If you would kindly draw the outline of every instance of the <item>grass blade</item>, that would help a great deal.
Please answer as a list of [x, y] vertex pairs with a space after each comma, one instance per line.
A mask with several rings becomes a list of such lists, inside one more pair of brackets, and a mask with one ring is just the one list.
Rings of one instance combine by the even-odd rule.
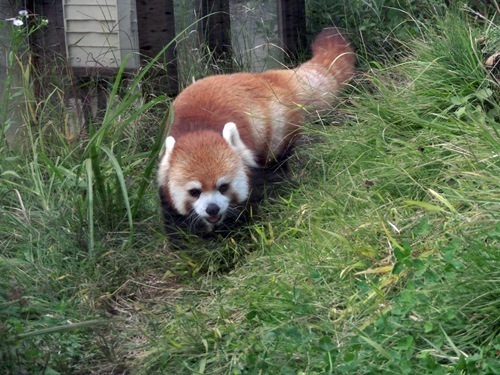
[[93, 183], [94, 185], [93, 176], [93, 170], [92, 159], [89, 158], [85, 160], [85, 166], [87, 181], [87, 190], [86, 192], [87, 196], [88, 230], [89, 228], [88, 241], [88, 251], [91, 258], [94, 254], [94, 247], [95, 243], [94, 240], [95, 236], [94, 229], [94, 196]]
[[126, 185], [125, 178], [124, 179], [123, 171], [120, 164], [110, 149], [104, 146], [100, 146], [100, 149], [105, 152], [111, 162], [116, 174], [120, 187], [128, 218], [129, 227], [131, 232], [133, 231], [133, 218], [130, 203], [128, 192]]
[[85, 322], [74, 323], [42, 329], [20, 334], [17, 337], [24, 339], [42, 335], [46, 335], [56, 333], [61, 333], [81, 329], [92, 328], [104, 325], [108, 325], [122, 320], [123, 319], [114, 318], [116, 319], [104, 320], [99, 319], [84, 321]]

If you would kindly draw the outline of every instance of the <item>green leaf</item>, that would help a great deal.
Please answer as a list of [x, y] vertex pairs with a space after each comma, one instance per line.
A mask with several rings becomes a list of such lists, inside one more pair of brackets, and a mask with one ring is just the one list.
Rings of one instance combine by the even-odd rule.
[[118, 161], [111, 150], [105, 146], [101, 146], [100, 149], [106, 153], [110, 160], [113, 166], [119, 182], [121, 190], [124, 203], [126, 208], [130, 230], [133, 231], [133, 220], [129, 197], [127, 189], [125, 180], [122, 169]]
[[392, 274], [398, 275], [399, 274], [403, 271], [404, 267], [404, 262], [400, 261], [397, 261], [394, 265], [392, 272]]
[[253, 310], [252, 310], [246, 314], [246, 319], [249, 320], [253, 320], [257, 315], [257, 311]]
[[454, 96], [450, 98], [451, 103], [457, 106], [461, 106], [467, 103], [468, 99], [468, 97], [464, 97]]
[[493, 92], [491, 89], [487, 88], [482, 88], [484, 89], [477, 90], [475, 94], [477, 98], [484, 100], [489, 98], [492, 96]]
[[428, 211], [434, 211], [441, 212], [445, 212], [445, 210], [441, 207], [425, 202], [416, 201], [410, 200], [405, 200], [404, 202], [408, 205], [422, 208]]
[[31, 337], [36, 336], [57, 333], [76, 330], [79, 329], [91, 328], [103, 325], [107, 325], [118, 321], [122, 321], [122, 319], [110, 319], [108, 320], [99, 319], [95, 320], [91, 320], [82, 322], [63, 325], [37, 330], [25, 333], [18, 335], [18, 337], [22, 339]]
[[393, 356], [385, 349], [378, 343], [368, 337], [367, 337], [359, 333], [359, 337], [362, 339], [375, 349], [380, 354], [389, 360], [392, 361], [394, 360]]
[[84, 164], [87, 175], [87, 202], [88, 223], [89, 229], [88, 250], [91, 257], [94, 253], [94, 201], [93, 178], [93, 174], [92, 161], [89, 157], [88, 159], [86, 159]]
[[427, 333], [428, 333], [434, 330], [434, 325], [430, 322], [425, 322], [424, 325], [424, 332]]

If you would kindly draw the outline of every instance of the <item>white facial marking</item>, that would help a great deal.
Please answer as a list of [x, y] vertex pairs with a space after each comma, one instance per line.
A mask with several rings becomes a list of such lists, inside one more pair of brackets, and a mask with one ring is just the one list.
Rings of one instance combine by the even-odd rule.
[[193, 189], [201, 189], [202, 186], [200, 182], [196, 181], [192, 181], [183, 186], [173, 186], [173, 183], [170, 183], [169, 188], [173, 204], [175, 209], [182, 215], [188, 215], [190, 211], [186, 210], [186, 207], [185, 203], [197, 199], [190, 195], [189, 191]]
[[232, 191], [232, 182], [231, 178], [227, 176], [223, 176], [218, 179], [216, 185], [217, 190], [219, 190], [221, 186], [226, 185], [229, 187], [225, 193], [223, 191], [223, 194], [228, 195], [228, 193]]
[[224, 176], [218, 179], [217, 184], [217, 188], [224, 184], [228, 184], [229, 189], [223, 194], [229, 197], [235, 195], [237, 199], [237, 203], [242, 203], [247, 200], [249, 192], [249, 184], [247, 176], [244, 171], [239, 171], [237, 175], [232, 178], [228, 176]]
[[231, 182], [230, 189], [231, 193], [233, 193], [237, 196], [238, 203], [242, 203], [246, 201], [248, 197], [249, 193], [249, 184], [247, 175], [244, 171], [240, 171], [234, 178]]
[[[225, 196], [218, 191], [212, 191], [208, 192], [203, 192], [198, 199], [198, 200], [193, 203], [193, 208], [198, 215], [199, 216], [205, 219], [215, 216], [222, 217], [228, 209], [230, 202], [229, 198]], [[210, 204], [216, 205], [219, 209], [216, 215], [211, 215], [207, 213], [207, 209]]]
[[189, 193], [189, 191], [193, 189], [197, 189], [201, 190], [202, 186], [202, 184], [200, 182], [196, 181], [191, 181], [185, 185], [185, 191]]

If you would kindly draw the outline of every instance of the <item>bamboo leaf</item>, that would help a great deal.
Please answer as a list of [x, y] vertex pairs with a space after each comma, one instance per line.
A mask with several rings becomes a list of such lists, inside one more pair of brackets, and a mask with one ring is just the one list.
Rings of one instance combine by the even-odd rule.
[[92, 256], [94, 252], [94, 206], [93, 183], [92, 160], [89, 158], [85, 160], [85, 166], [87, 177], [87, 205], [88, 221], [89, 231], [88, 250], [90, 255]]
[[431, 194], [433, 195], [442, 203], [452, 212], [456, 214], [457, 214], [457, 212], [456, 210], [450, 202], [443, 196], [432, 189], [428, 189]]
[[425, 202], [416, 201], [410, 200], [405, 200], [404, 202], [410, 206], [414, 206], [422, 208], [425, 210], [435, 212], [433, 211], [440, 212], [444, 212], [445, 210], [441, 207]]
[[125, 180], [122, 169], [118, 161], [111, 150], [105, 146], [101, 146], [100, 149], [104, 151], [110, 160], [116, 173], [117, 177], [120, 187], [122, 193], [123, 201], [125, 205], [127, 213], [130, 231], [134, 230], [133, 229], [133, 221], [132, 214], [129, 197], [127, 189]]
[[369, 344], [371, 346], [378, 352], [386, 358], [391, 361], [395, 360], [394, 359], [392, 355], [378, 343], [371, 339], [359, 333], [359, 337]]
[[375, 268], [371, 268], [366, 270], [355, 273], [355, 275], [370, 274], [383, 274], [391, 272], [393, 268], [393, 265], [387, 265], [389, 266], [384, 266]]
[[92, 328], [98, 326], [105, 325], [119, 321], [122, 319], [113, 319], [111, 320], [91, 320], [83, 322], [69, 324], [60, 326], [52, 327], [47, 328], [29, 332], [23, 334], [19, 334], [18, 337], [22, 339], [37, 336], [56, 333], [65, 332], [79, 329]]

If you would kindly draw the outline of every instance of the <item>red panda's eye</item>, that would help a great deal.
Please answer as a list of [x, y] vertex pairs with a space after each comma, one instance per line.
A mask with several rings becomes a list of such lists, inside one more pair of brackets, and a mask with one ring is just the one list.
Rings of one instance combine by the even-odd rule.
[[195, 198], [198, 198], [201, 194], [201, 190], [197, 188], [193, 188], [188, 191], [191, 196]]
[[229, 184], [225, 183], [223, 184], [221, 184], [218, 189], [221, 194], [223, 194], [229, 190]]

